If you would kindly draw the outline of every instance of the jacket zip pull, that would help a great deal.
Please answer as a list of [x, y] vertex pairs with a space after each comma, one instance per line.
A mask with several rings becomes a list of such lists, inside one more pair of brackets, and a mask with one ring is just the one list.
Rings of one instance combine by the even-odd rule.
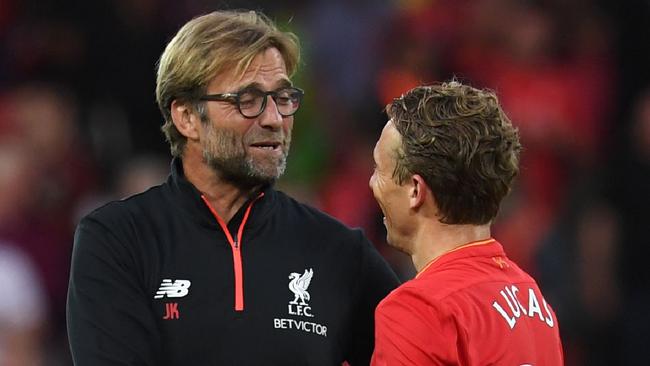
[[243, 230], [253, 205], [258, 199], [264, 196], [263, 191], [248, 205], [238, 231], [237, 235], [233, 238], [226, 224], [212, 207], [206, 197], [203, 194], [201, 197], [204, 202], [218, 222], [227, 238], [231, 246], [233, 254], [233, 262], [235, 282], [235, 311], [239, 312], [244, 310], [243, 277], [241, 253], [239, 246], [243, 234]]

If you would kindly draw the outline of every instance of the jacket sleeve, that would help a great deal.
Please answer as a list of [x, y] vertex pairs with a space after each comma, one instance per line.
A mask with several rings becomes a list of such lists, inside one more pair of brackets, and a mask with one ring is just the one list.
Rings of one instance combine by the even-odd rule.
[[398, 286], [399, 280], [388, 264], [371, 243], [359, 232], [361, 244], [361, 254], [359, 272], [357, 276], [359, 280], [357, 286], [353, 327], [351, 334], [352, 338], [352, 346], [346, 359], [350, 365], [368, 365], [373, 351], [374, 343], [374, 311], [379, 302]]
[[400, 288], [391, 294], [378, 305], [376, 312], [376, 328], [375, 347], [371, 366], [429, 365], [446, 365], [465, 364], [458, 357], [456, 346], [458, 335], [457, 326], [453, 316], [449, 312], [434, 304], [429, 303], [421, 297], [416, 290], [408, 288]]
[[137, 274], [138, 270], [131, 247], [99, 221], [86, 217], [79, 225], [75, 234], [67, 303], [67, 323], [70, 345], [74, 364], [83, 366], [122, 365], [158, 365], [160, 352], [160, 336], [157, 329], [154, 317], [149, 305], [149, 296]]

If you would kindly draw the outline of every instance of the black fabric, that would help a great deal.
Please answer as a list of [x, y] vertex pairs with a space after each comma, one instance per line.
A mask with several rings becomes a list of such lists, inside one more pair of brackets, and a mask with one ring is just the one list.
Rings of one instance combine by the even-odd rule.
[[[254, 203], [240, 241], [243, 267], [244, 311], [234, 311], [235, 295], [233, 253], [224, 233], [194, 186], [183, 177], [181, 160], [172, 162], [172, 173], [166, 183], [124, 200], [110, 203], [90, 214], [81, 221], [76, 231], [68, 296], [68, 329], [73, 358], [76, 365], [337, 365], [346, 359], [352, 366], [369, 364], [373, 343], [373, 315], [377, 303], [398, 285], [397, 277], [360, 231], [349, 229], [334, 219], [269, 187], [264, 189], [264, 196]], [[290, 273], [302, 274], [310, 268], [313, 272], [306, 305], [292, 304], [294, 293], [289, 289]], [[164, 279], [191, 281], [185, 296], [154, 298]], [[242, 220], [247, 202], [227, 225], [234, 236]], [[171, 308], [173, 319], [163, 319]]]

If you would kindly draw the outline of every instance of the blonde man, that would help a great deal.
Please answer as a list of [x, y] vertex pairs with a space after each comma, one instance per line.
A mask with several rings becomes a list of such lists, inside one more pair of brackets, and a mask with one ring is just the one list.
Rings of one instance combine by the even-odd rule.
[[295, 113], [299, 107], [304, 92], [293, 85], [290, 78], [299, 63], [298, 42], [293, 34], [279, 31], [267, 17], [252, 11], [224, 11], [204, 15], [185, 24], [170, 42], [159, 61], [156, 97], [165, 121], [163, 128], [173, 156], [171, 176], [165, 183], [123, 201], [110, 203], [82, 219], [76, 233], [68, 300], [68, 326], [73, 359], [79, 365], [339, 365], [345, 361], [353, 365], [369, 363], [373, 344], [373, 312], [377, 303], [398, 284], [395, 275], [360, 231], [349, 229], [333, 219], [271, 188], [284, 171]]
[[502, 110], [494, 93], [454, 82], [414, 88], [388, 106], [388, 121], [374, 150], [375, 170], [369, 184], [385, 216], [388, 243], [410, 255], [418, 273], [416, 278], [402, 285], [381, 302], [376, 311], [376, 345], [372, 365], [561, 365], [563, 361], [557, 319], [534, 280], [507, 257], [502, 247], [491, 235], [490, 226], [518, 171], [520, 145], [517, 131]]

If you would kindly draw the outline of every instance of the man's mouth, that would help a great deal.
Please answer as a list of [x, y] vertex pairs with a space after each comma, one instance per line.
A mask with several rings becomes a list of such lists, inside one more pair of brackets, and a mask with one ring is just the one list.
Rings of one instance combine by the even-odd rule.
[[268, 141], [264, 141], [262, 142], [257, 142], [250, 145], [251, 147], [265, 150], [274, 151], [279, 151], [281, 147], [282, 144], [280, 142]]

